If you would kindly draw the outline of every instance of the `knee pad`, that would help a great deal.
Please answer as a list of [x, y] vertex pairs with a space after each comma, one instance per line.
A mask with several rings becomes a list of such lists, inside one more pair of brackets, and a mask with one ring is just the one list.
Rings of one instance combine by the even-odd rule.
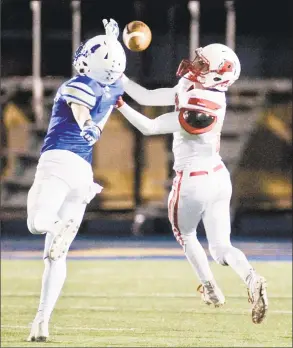
[[35, 213], [28, 217], [27, 222], [27, 226], [29, 230], [32, 234], [44, 234], [48, 232], [53, 232], [53, 227], [56, 222], [60, 220], [58, 216], [52, 215], [51, 216], [47, 213], [42, 212], [40, 211], [35, 212]]
[[34, 221], [33, 216], [32, 218], [31, 216], [27, 218], [27, 225], [28, 229], [30, 232], [31, 233], [35, 235], [40, 234], [44, 234], [42, 233], [41, 233], [37, 230], [36, 229], [34, 225]]
[[209, 250], [212, 257], [217, 263], [223, 266], [228, 266], [227, 262], [225, 260], [225, 256], [227, 252], [232, 246], [220, 245], [216, 246], [209, 246]]

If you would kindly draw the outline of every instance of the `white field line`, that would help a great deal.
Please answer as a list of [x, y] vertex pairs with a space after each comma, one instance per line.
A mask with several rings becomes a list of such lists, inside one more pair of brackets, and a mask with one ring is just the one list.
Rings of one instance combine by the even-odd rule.
[[[94, 293], [76, 292], [71, 293], [63, 293], [62, 297], [75, 297], [98, 298], [126, 298], [130, 297], [135, 298], [200, 298], [196, 292], [194, 293], [133, 293], [131, 292], [115, 294], [103, 293]], [[31, 297], [38, 296], [41, 294], [38, 292], [5, 292], [1, 291], [1, 297]], [[245, 294], [231, 294], [227, 293], [229, 294], [225, 294], [227, 298], [245, 298], [248, 296]], [[269, 298], [274, 299], [292, 299], [292, 296], [270, 295]]]
[[[77, 331], [75, 330], [84, 331], [133, 331], [136, 329], [132, 328], [105, 328], [85, 327], [69, 327], [63, 326], [65, 327], [59, 327], [53, 326], [53, 329], [65, 331], [63, 330], [72, 330]], [[24, 326], [26, 325], [1, 325], [1, 328], [16, 329], [26, 329], [30, 328], [30, 325]]]
[[[70, 309], [81, 310], [105, 311], [110, 311], [110, 312], [114, 311], [116, 312], [121, 311], [125, 311], [125, 308], [114, 307], [104, 306], [70, 306]], [[164, 312], [169, 309], [163, 309], [147, 307], [136, 307], [132, 305], [131, 307], [131, 311], [150, 312], [148, 311], [159, 312]], [[223, 307], [219, 311], [223, 311], [227, 313], [240, 314], [250, 313], [250, 309], [243, 309], [235, 310]], [[187, 309], [182, 309], [178, 312], [192, 313], [199, 314], [209, 314], [212, 312], [203, 310], [199, 310], [192, 308]], [[269, 310], [269, 313], [280, 314], [287, 314], [292, 315], [292, 310]], [[5, 305], [1, 304], [1, 309], [8, 308], [27, 308], [27, 305], [10, 305], [12, 304]], [[58, 309], [68, 309], [68, 307], [60, 307], [59, 305]]]

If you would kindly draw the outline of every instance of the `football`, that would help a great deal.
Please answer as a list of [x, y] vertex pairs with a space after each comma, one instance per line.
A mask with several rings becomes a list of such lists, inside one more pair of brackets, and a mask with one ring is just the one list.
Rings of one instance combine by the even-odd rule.
[[141, 21], [132, 21], [126, 25], [123, 31], [123, 41], [125, 45], [129, 50], [138, 52], [147, 49], [151, 42], [152, 38], [152, 34], [150, 29], [147, 24]]

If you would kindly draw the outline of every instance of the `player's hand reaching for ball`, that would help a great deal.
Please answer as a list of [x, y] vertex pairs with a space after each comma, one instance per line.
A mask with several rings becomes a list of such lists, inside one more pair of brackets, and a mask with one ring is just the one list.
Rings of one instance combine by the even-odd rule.
[[117, 39], [119, 35], [119, 27], [117, 22], [111, 18], [109, 22], [107, 19], [103, 19], [103, 21], [102, 21], [104, 26], [106, 35], [111, 36], [115, 36], [116, 38]]
[[88, 143], [90, 146], [94, 145], [97, 140], [99, 140], [99, 139], [101, 135], [101, 131], [99, 127], [91, 120], [87, 120], [84, 124], [84, 125], [80, 134]]
[[119, 97], [116, 102], [115, 106], [118, 110], [122, 105], [123, 107], [124, 102], [123, 98], [121, 97], [123, 96], [119, 96]]

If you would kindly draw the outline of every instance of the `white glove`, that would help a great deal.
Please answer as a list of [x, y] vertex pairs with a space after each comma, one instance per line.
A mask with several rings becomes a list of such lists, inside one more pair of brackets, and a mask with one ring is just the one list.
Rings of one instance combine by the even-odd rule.
[[88, 143], [91, 146], [99, 139], [101, 135], [101, 131], [99, 127], [91, 120], [87, 120], [84, 125], [80, 134]]
[[119, 33], [119, 27], [117, 22], [111, 18], [109, 22], [107, 19], [103, 19], [102, 21], [104, 26], [106, 35], [111, 36], [115, 36], [116, 39], [118, 39]]

